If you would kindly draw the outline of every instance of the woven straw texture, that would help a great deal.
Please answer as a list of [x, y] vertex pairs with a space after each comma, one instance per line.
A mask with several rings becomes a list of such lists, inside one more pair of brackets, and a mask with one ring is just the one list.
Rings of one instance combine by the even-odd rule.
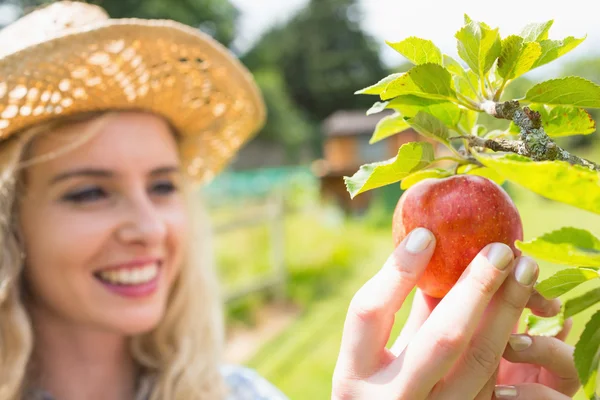
[[25, 16], [0, 32], [0, 139], [4, 139], [31, 125], [63, 115], [105, 110], [145, 110], [165, 116], [180, 133], [181, 157], [188, 174], [200, 182], [206, 182], [225, 167], [240, 147], [250, 139], [265, 122], [265, 106], [251, 75], [228, 50], [207, 35], [185, 25], [166, 20], [110, 19], [98, 6], [73, 2], [58, 2]]

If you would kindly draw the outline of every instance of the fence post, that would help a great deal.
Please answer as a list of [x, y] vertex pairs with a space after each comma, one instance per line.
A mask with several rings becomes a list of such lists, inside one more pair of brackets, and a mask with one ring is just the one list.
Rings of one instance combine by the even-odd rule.
[[275, 276], [278, 283], [276, 286], [275, 293], [277, 299], [282, 302], [286, 299], [288, 275], [285, 263], [285, 206], [283, 190], [276, 190], [269, 201], [269, 207], [271, 239], [271, 260]]

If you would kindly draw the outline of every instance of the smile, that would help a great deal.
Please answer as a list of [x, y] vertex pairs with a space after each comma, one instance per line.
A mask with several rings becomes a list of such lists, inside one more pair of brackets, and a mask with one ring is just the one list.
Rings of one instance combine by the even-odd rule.
[[159, 270], [159, 262], [154, 262], [149, 264], [128, 268], [123, 268], [101, 271], [97, 272], [96, 276], [100, 279], [108, 283], [120, 285], [138, 285], [150, 282], [158, 276]]

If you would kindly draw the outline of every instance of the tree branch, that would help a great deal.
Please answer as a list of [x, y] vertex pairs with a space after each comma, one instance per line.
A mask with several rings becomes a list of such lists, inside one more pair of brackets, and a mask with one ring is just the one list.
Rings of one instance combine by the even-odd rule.
[[458, 137], [467, 140], [470, 146], [487, 148], [496, 151], [511, 152], [528, 157], [536, 161], [546, 161], [559, 160], [586, 167], [592, 170], [600, 171], [600, 165], [572, 154], [557, 145], [544, 131], [539, 113], [526, 107], [521, 107], [518, 101], [510, 101], [499, 103], [492, 101], [485, 101], [480, 105], [483, 111], [497, 118], [511, 120], [520, 128], [520, 140], [492, 139], [485, 139], [472, 135]]

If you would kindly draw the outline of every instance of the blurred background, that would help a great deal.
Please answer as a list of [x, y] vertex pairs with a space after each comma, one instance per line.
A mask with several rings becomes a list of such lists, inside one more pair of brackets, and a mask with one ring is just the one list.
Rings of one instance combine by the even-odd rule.
[[[391, 214], [402, 190], [396, 184], [360, 195], [351, 201], [341, 177], [353, 174], [361, 164], [391, 158], [402, 143], [422, 139], [411, 130], [373, 145], [368, 144], [372, 130], [382, 115], [365, 116], [375, 98], [352, 95], [356, 90], [372, 84], [391, 72], [405, 71], [409, 66], [404, 58], [385, 45], [385, 40], [398, 41], [412, 35], [433, 40], [442, 51], [458, 59], [454, 34], [463, 25], [463, 13], [499, 28], [502, 36], [518, 32], [525, 24], [555, 19], [550, 39], [588, 36], [585, 42], [566, 56], [511, 83], [504, 98], [520, 98], [532, 84], [552, 77], [575, 74], [600, 83], [600, 27], [598, 14], [593, 12], [595, 1], [504, 1], [497, 3], [472, 0], [402, 2], [392, 0], [94, 0], [115, 17], [170, 18], [199, 28], [229, 47], [253, 73], [265, 97], [269, 114], [266, 126], [238, 155], [231, 167], [201, 191], [211, 211], [219, 273], [224, 287], [228, 330], [227, 361], [251, 365], [293, 399], [330, 399], [331, 376], [338, 352], [342, 326], [349, 301], [358, 288], [379, 269], [392, 249]], [[600, 216], [552, 202], [510, 184], [505, 185], [523, 216], [526, 240], [564, 226], [578, 226], [600, 235]], [[600, 162], [600, 140], [596, 134], [560, 139], [560, 144], [579, 155]], [[0, 5], [0, 28], [46, 1], [24, 0], [1, 0]], [[571, 342], [580, 335], [584, 325], [596, 308], [576, 316]], [[559, 266], [542, 263], [542, 278], [552, 274]], [[397, 314], [396, 333], [407, 315], [408, 304]], [[500, 127], [504, 122], [485, 118], [485, 123]], [[600, 113], [589, 110], [597, 120]], [[585, 284], [573, 296], [587, 289]]]

